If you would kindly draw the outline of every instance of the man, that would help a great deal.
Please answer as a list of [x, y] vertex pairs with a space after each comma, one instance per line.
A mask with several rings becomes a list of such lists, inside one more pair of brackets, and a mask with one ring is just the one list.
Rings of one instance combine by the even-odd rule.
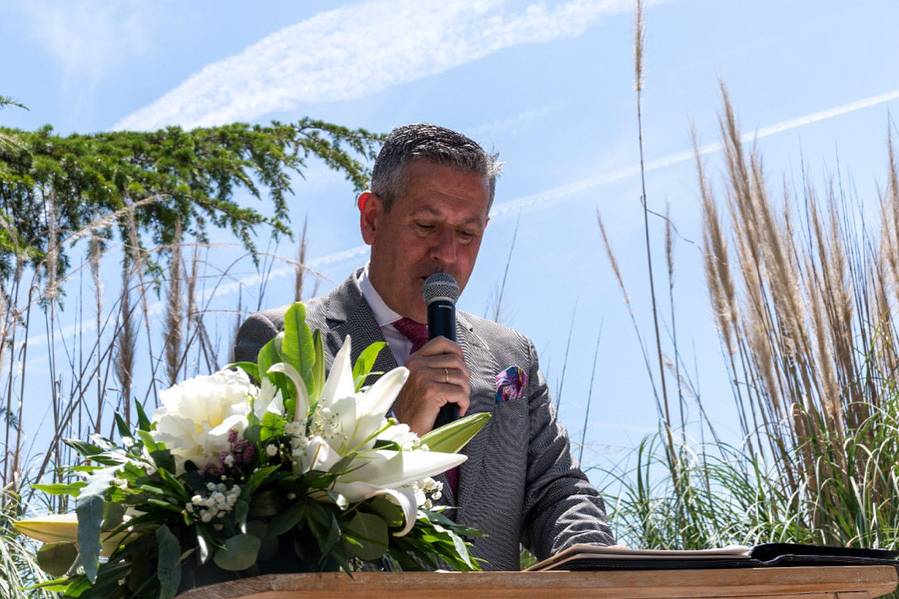
[[[348, 333], [353, 338], [353, 360], [370, 343], [386, 339], [390, 350], [382, 352], [373, 370], [386, 371], [403, 364], [409, 370], [409, 379], [394, 404], [395, 417], [421, 436], [433, 428], [439, 409], [447, 403], [457, 404], [460, 413], [493, 412], [491, 422], [464, 448], [469, 460], [443, 477], [445, 502], [457, 507], [456, 520], [486, 533], [474, 541], [473, 554], [487, 561], [486, 569], [518, 570], [520, 541], [541, 559], [577, 542], [608, 544], [613, 541], [600, 496], [572, 460], [567, 435], [557, 421], [532, 343], [518, 332], [461, 311], [457, 317], [457, 344], [441, 337], [427, 341], [427, 310], [421, 293], [425, 279], [435, 272], [451, 273], [463, 290], [473, 269], [492, 204], [499, 164], [477, 144], [461, 134], [429, 124], [402, 126], [391, 133], [375, 161], [371, 189], [358, 196], [361, 236], [371, 248], [370, 262], [327, 296], [307, 302], [307, 319], [311, 327], [321, 329], [329, 364]], [[235, 360], [254, 360], [259, 349], [282, 329], [285, 307], [253, 314], [240, 328], [235, 346]], [[498, 374], [517, 365], [515, 381], [498, 390]]]

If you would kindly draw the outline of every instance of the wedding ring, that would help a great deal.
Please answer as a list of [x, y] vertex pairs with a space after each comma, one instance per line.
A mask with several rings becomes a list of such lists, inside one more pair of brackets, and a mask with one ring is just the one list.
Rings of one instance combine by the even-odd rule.
[[444, 384], [448, 384], [448, 372], [447, 368], [444, 368], [444, 375], [445, 381], [444, 379]]

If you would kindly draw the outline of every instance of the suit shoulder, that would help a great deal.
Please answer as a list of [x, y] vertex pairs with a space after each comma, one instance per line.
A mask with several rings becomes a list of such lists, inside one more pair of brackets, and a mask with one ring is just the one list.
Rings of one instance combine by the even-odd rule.
[[[259, 320], [270, 323], [278, 332], [284, 329], [284, 319], [287, 311], [293, 304], [289, 303], [278, 307], [264, 309], [250, 315], [247, 320]], [[314, 328], [320, 328], [324, 321], [325, 307], [327, 296], [322, 296], [303, 301], [306, 313], [306, 320], [309, 325]]]

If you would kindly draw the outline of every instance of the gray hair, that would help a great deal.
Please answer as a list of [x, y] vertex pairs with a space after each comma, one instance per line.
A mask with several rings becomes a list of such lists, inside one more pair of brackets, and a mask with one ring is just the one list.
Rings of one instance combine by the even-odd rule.
[[503, 164], [498, 161], [498, 154], [487, 154], [480, 145], [460, 133], [432, 124], [411, 124], [396, 128], [389, 134], [376, 159], [372, 174], [371, 191], [383, 199], [387, 211], [391, 208], [395, 200], [404, 192], [405, 182], [404, 172], [406, 164], [414, 160], [424, 160], [483, 175], [489, 179], [489, 191], [488, 212], [492, 205], [495, 192], [495, 182]]

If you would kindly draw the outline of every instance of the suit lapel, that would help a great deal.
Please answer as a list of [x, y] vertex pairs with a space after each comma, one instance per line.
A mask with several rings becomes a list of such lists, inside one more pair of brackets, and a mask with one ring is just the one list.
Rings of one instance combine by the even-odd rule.
[[[342, 345], [346, 336], [350, 333], [352, 338], [351, 361], [354, 365], [362, 351], [374, 342], [386, 342], [368, 304], [365, 300], [359, 287], [355, 272], [330, 296], [326, 310], [326, 325], [328, 329], [324, 341], [327, 357], [327, 365], [329, 369], [334, 357]], [[379, 354], [367, 383], [372, 384], [385, 372], [397, 367], [397, 362], [388, 346]]]

